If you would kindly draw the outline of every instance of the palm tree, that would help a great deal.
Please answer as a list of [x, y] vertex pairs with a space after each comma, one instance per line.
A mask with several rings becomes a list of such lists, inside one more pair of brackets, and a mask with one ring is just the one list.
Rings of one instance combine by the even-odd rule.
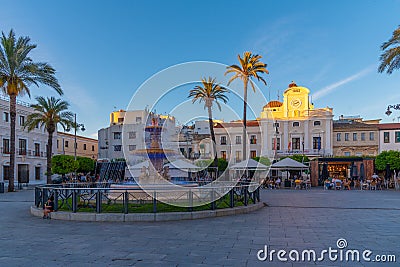
[[33, 130], [39, 126], [45, 128], [48, 133], [48, 138], [46, 155], [47, 159], [47, 183], [50, 184], [51, 182], [51, 170], [52, 148], [53, 135], [56, 130], [58, 125], [61, 125], [64, 129], [71, 128], [74, 124], [74, 115], [72, 112], [68, 111], [69, 103], [60, 99], [56, 99], [55, 97], [45, 98], [40, 96], [36, 98], [37, 104], [31, 105], [35, 112], [29, 115], [24, 125], [24, 129], [27, 128], [28, 132]]
[[384, 51], [380, 58], [381, 63], [378, 69], [379, 72], [381, 73], [385, 71], [385, 69], [388, 74], [391, 74], [395, 69], [399, 69], [400, 67], [400, 25], [393, 33], [391, 38], [386, 42], [384, 42], [381, 46], [382, 51]]
[[213, 166], [216, 167], [218, 166], [218, 161], [215, 148], [216, 141], [215, 138], [213, 119], [212, 114], [212, 109], [214, 100], [220, 111], [221, 107], [218, 101], [220, 100], [226, 104], [229, 98], [225, 95], [228, 91], [228, 90], [215, 82], [215, 78], [208, 77], [208, 79], [204, 78], [202, 80], [202, 85], [198, 85], [193, 88], [190, 92], [188, 97], [193, 99], [193, 104], [197, 101], [202, 102], [203, 100], [205, 104], [204, 107], [208, 109], [208, 115], [211, 137], [213, 144], [214, 157]]
[[0, 86], [4, 93], [8, 95], [10, 99], [10, 166], [8, 191], [14, 191], [15, 159], [15, 131], [16, 109], [16, 97], [27, 93], [30, 97], [30, 91], [29, 86], [33, 84], [39, 87], [39, 84], [43, 84], [55, 89], [61, 96], [63, 92], [55, 75], [55, 69], [47, 63], [35, 62], [29, 57], [29, 53], [37, 46], [34, 44], [30, 44], [30, 37], [20, 37], [17, 39], [13, 30], [11, 30], [7, 37], [2, 31], [0, 50]]
[[252, 78], [256, 78], [258, 81], [262, 81], [266, 86], [266, 81], [258, 74], [269, 73], [266, 68], [266, 64], [260, 61], [262, 56], [254, 54], [250, 52], [244, 52], [243, 58], [238, 54], [238, 58], [240, 65], [234, 65], [228, 66], [225, 75], [231, 73], [235, 74], [229, 79], [228, 85], [233, 81], [237, 79], [242, 79], [244, 86], [244, 97], [243, 120], [243, 134], [242, 138], [243, 146], [243, 160], [247, 159], [246, 158], [247, 132], [246, 133], [247, 123], [247, 90], [249, 81], [254, 93], [255, 91], [255, 87]]

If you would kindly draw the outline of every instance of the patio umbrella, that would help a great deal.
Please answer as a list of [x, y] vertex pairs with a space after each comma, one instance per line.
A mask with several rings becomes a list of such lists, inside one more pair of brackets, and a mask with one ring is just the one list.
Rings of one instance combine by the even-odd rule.
[[390, 165], [388, 164], [386, 164], [386, 168], [385, 179], [388, 180], [389, 180], [391, 176]]
[[365, 170], [364, 163], [361, 163], [360, 166], [359, 178], [362, 182], [365, 178]]

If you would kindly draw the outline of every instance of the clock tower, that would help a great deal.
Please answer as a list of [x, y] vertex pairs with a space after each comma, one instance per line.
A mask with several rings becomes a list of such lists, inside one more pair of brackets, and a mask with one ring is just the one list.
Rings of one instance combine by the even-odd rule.
[[284, 117], [291, 118], [295, 118], [307, 116], [308, 111], [313, 108], [309, 101], [309, 95], [310, 91], [307, 88], [299, 86], [293, 81], [289, 85], [289, 87], [284, 91], [283, 112]]

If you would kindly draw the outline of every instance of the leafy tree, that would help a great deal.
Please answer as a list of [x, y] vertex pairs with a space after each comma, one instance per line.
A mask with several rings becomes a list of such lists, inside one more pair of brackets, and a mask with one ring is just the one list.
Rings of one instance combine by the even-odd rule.
[[24, 128], [27, 128], [29, 132], [35, 129], [38, 125], [45, 128], [48, 133], [48, 142], [46, 154], [47, 160], [47, 183], [49, 184], [52, 182], [51, 179], [52, 147], [53, 135], [56, 130], [58, 125], [61, 125], [64, 129], [64, 130], [70, 127], [74, 124], [73, 113], [68, 111], [69, 103], [53, 97], [48, 98], [40, 97], [36, 97], [37, 103], [30, 106], [34, 109], [34, 113], [28, 115]]
[[75, 161], [74, 156], [66, 155], [57, 155], [52, 157], [52, 172], [58, 174], [64, 175], [75, 171], [79, 166], [79, 165], [78, 161]]
[[250, 52], [244, 52], [243, 59], [239, 54], [238, 58], [240, 65], [232, 65], [227, 68], [225, 75], [231, 73], [235, 74], [229, 79], [228, 85], [233, 81], [237, 79], [242, 79], [244, 86], [244, 97], [243, 120], [243, 135], [242, 139], [243, 145], [243, 160], [247, 159], [246, 155], [247, 135], [246, 129], [247, 127], [247, 91], [248, 84], [249, 82], [254, 92], [255, 92], [254, 81], [253, 83], [252, 78], [256, 78], [258, 81], [262, 81], [266, 86], [266, 81], [258, 74], [269, 73], [266, 68], [266, 64], [260, 61], [262, 56], [254, 54]]
[[12, 29], [6, 37], [3, 31], [0, 40], [0, 87], [10, 98], [10, 166], [8, 192], [14, 191], [15, 161], [15, 136], [16, 114], [16, 100], [17, 96], [26, 94], [30, 97], [30, 91], [29, 86], [43, 84], [55, 89], [61, 96], [63, 92], [55, 75], [55, 69], [47, 63], [39, 62], [34, 62], [29, 55], [32, 50], [36, 48], [36, 44], [30, 44], [30, 37], [22, 37], [16, 38], [14, 31]]
[[258, 162], [267, 166], [270, 166], [271, 164], [271, 162], [269, 158], [267, 157], [266, 157], [260, 156], [262, 157], [258, 157], [252, 158]]
[[386, 164], [389, 164], [391, 170], [400, 170], [400, 151], [388, 150], [390, 151], [383, 151], [376, 157], [375, 162], [376, 169], [381, 170], [385, 170], [386, 168]]
[[378, 69], [379, 72], [381, 73], [386, 71], [390, 75], [395, 69], [399, 69], [400, 67], [400, 25], [393, 33], [391, 38], [386, 42], [385, 42], [381, 45], [381, 49], [383, 52], [383, 54], [381, 54], [380, 59], [381, 63]]
[[288, 157], [290, 158], [301, 163], [308, 162], [310, 161], [308, 157], [305, 155], [293, 155]]
[[77, 171], [80, 172], [84, 173], [93, 172], [95, 168], [95, 160], [91, 159], [92, 158], [82, 157], [77, 157], [78, 167]]
[[[210, 129], [211, 137], [213, 144], [214, 151], [215, 152], [215, 148], [216, 143], [214, 129], [214, 125], [213, 121], [212, 112], [213, 103], [215, 102], [221, 111], [221, 107], [219, 101], [227, 103], [228, 98], [225, 94], [229, 91], [227, 89], [221, 86], [215, 82], [215, 78], [208, 77], [208, 79], [204, 78], [202, 80], [202, 85], [197, 85], [194, 89], [190, 90], [188, 98], [193, 98], [193, 104], [197, 101], [205, 103], [204, 108], [207, 108], [208, 112], [209, 125]], [[213, 162], [213, 166], [216, 167], [218, 166], [218, 161], [217, 156], [214, 152], [214, 157]]]
[[228, 166], [228, 162], [224, 159], [222, 158], [218, 158], [218, 170], [221, 172], [225, 171]]

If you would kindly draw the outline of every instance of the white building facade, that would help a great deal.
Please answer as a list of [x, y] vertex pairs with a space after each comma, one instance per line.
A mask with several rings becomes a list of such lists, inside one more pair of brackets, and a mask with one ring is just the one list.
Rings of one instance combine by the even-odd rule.
[[[48, 136], [47, 131], [43, 128], [36, 127], [33, 131], [29, 132], [23, 129], [23, 125], [26, 120], [28, 115], [34, 111], [29, 104], [21, 101], [17, 101], [16, 134], [16, 157], [14, 174], [15, 172], [15, 182], [27, 183], [31, 182], [40, 183], [46, 183], [46, 177], [45, 175], [47, 162], [46, 151]], [[9, 102], [8, 98], [0, 95], [0, 110], [1, 114], [0, 127], [1, 143], [2, 141], [0, 164], [1, 164], [0, 173], [1, 181], [7, 182], [8, 178], [10, 159], [10, 125]], [[53, 138], [53, 142], [52, 153], [55, 154], [57, 150], [56, 146], [57, 134], [55, 131]]]
[[309, 89], [299, 86], [292, 82], [284, 92], [283, 102], [277, 101], [271, 101], [265, 105], [261, 114], [260, 122], [262, 129], [264, 144], [262, 148], [261, 155], [273, 158], [277, 158], [297, 154], [301, 154], [310, 157], [329, 156], [333, 155], [333, 146], [332, 142], [333, 126], [333, 112], [332, 108], [321, 108], [315, 109], [313, 104], [309, 100]]
[[[177, 130], [175, 126], [175, 118], [171, 116], [155, 114], [146, 110], [138, 110], [128, 111], [121, 110], [110, 113], [110, 124], [108, 127], [100, 129], [98, 132], [98, 159], [120, 159], [125, 158], [124, 153], [129, 153], [139, 149], [145, 149], [148, 136], [145, 132], [145, 127], [151, 124], [151, 119], [155, 117], [158, 121], [158, 124], [163, 126], [164, 129], [162, 135], [162, 146], [166, 148], [169, 147], [173, 147], [178, 145], [177, 136]], [[125, 138], [125, 152], [123, 148], [123, 138]]]
[[383, 151], [394, 150], [400, 151], [400, 123], [382, 123], [384, 124], [379, 124], [377, 125], [379, 130], [379, 154]]

